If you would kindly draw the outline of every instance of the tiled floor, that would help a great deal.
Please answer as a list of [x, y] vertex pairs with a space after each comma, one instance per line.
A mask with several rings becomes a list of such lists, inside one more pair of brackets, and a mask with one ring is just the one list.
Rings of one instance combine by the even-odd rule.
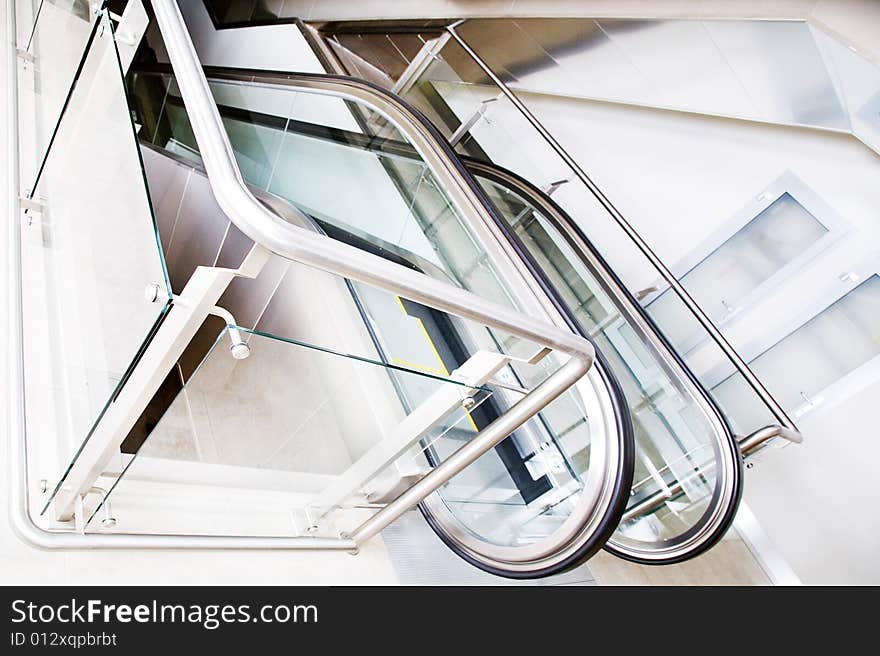
[[753, 556], [738, 535], [732, 530], [722, 541], [705, 554], [688, 562], [660, 567], [641, 565], [625, 561], [602, 551], [591, 559], [590, 566], [599, 585], [769, 585], [769, 581]]

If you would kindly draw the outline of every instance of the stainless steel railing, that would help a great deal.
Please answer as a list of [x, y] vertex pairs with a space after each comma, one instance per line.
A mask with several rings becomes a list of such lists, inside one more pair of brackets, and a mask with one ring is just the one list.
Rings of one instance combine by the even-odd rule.
[[[770, 426], [759, 429], [739, 440], [739, 447], [743, 456], [753, 455], [775, 438], [780, 437], [794, 443], [799, 443], [803, 440], [800, 435], [780, 426]], [[684, 491], [684, 485], [686, 481], [676, 480], [668, 486], [667, 490], [661, 490], [650, 495], [626, 511], [622, 518], [622, 522], [626, 522], [656, 510], [668, 501], [673, 499]], [[706, 475], [714, 469], [714, 465], [710, 465], [694, 472], [694, 476]]]
[[[354, 549], [359, 541], [368, 539], [496, 444], [582, 378], [592, 367], [595, 353], [591, 342], [551, 323], [534, 318], [353, 247], [297, 227], [272, 213], [252, 195], [244, 182], [198, 58], [177, 5], [173, 0], [154, 0], [154, 9], [215, 197], [228, 218], [259, 246], [279, 255], [331, 273], [372, 285], [424, 304], [506, 332], [570, 356], [558, 370], [440, 466], [357, 529], [352, 539], [206, 537], [196, 536], [144, 536], [124, 534], [84, 535], [46, 531], [33, 524], [27, 509], [28, 499], [22, 349], [21, 272], [19, 250], [21, 242], [17, 176], [11, 179], [10, 210], [10, 360], [11, 373], [10, 434], [13, 444], [10, 461], [13, 505], [16, 509], [12, 524], [18, 533], [33, 545], [46, 548], [312, 548]], [[11, 15], [7, 25], [8, 69], [13, 101], [8, 125], [10, 165], [18, 165], [16, 97], [16, 44], [13, 0], [6, 3]], [[443, 154], [432, 147], [431, 138], [412, 125], [400, 125], [400, 117], [387, 116], [411, 138], [426, 160], [442, 177], [455, 177]], [[330, 92], [338, 97], [359, 100], [349, 90], [335, 89]], [[459, 204], [475, 203], [459, 188]], [[597, 476], [596, 486], [601, 488], [603, 476]], [[86, 481], [74, 481], [74, 487], [81, 487]]]
[[[449, 284], [429, 277], [327, 237], [308, 232], [277, 217], [253, 197], [243, 180], [206, 78], [177, 6], [169, 0], [155, 0], [153, 4], [156, 17], [212, 188], [219, 205], [235, 225], [256, 243], [281, 256], [338, 275], [381, 288], [443, 311], [473, 320], [589, 362], [595, 357], [592, 344], [587, 340], [547, 322], [538, 320]], [[412, 139], [414, 145], [432, 169], [445, 177], [452, 176], [448, 165], [419, 125], [413, 122], [406, 122], [387, 105], [375, 108]], [[337, 97], [363, 102], [365, 98], [353, 87], [344, 88], [341, 83], [336, 89], [321, 89]]]
[[510, 88], [497, 76], [480, 56], [458, 33], [453, 25], [446, 28], [451, 36], [500, 90], [587, 188], [605, 210], [658, 272], [674, 292], [682, 301], [774, 416], [783, 428], [794, 433], [799, 433], [795, 423], [767, 389], [702, 308], [696, 302], [664, 262], [576, 161]]

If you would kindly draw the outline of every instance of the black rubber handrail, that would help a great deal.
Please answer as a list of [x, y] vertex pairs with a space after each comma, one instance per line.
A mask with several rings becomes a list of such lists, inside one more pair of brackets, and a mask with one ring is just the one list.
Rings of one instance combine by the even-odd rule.
[[[689, 559], [706, 551], [719, 541], [733, 521], [742, 493], [742, 466], [737, 441], [723, 412], [646, 311], [624, 284], [576, 223], [550, 196], [522, 177], [493, 163], [460, 156], [444, 141], [450, 158], [461, 162], [460, 168], [511, 190], [539, 210], [577, 253], [587, 250], [590, 256], [582, 261], [594, 273], [597, 267], [613, 282], [614, 290], [603, 284], [608, 293], [639, 318], [663, 350], [677, 365], [676, 377], [687, 379], [692, 389], [716, 417], [723, 430], [721, 450], [736, 457], [727, 459], [729, 473], [733, 481], [720, 516], [713, 515], [715, 522], [712, 535], [703, 538], [696, 548], [667, 557], [643, 558], [632, 552], [616, 547], [613, 538], [605, 549], [621, 557], [648, 564], [662, 564]], [[241, 120], [292, 131], [312, 137], [395, 157], [418, 158], [418, 153], [408, 143], [299, 121], [282, 120], [275, 116], [231, 107], [221, 107], [222, 114]], [[586, 333], [576, 316], [531, 253], [480, 188], [480, 195], [491, 209], [489, 213], [498, 228], [573, 332], [586, 337]], [[340, 75], [276, 73], [264, 71], [207, 67], [205, 72], [212, 78], [240, 82], [271, 81], [281, 79], [332, 79], [367, 87], [391, 98], [414, 113], [419, 113], [402, 99], [374, 84]], [[170, 68], [158, 65], [138, 68], [139, 72], [170, 74]], [[602, 361], [602, 370], [607, 371], [610, 365], [598, 349]], [[432, 131], [438, 139], [443, 139], [432, 125]], [[629, 512], [639, 504], [631, 504], [627, 499]], [[611, 538], [616, 527], [612, 527], [606, 537]], [[572, 234], [576, 236], [577, 242], [568, 237]]]
[[[427, 512], [424, 503], [420, 507], [431, 525], [443, 541], [456, 553], [476, 566], [498, 575], [520, 578], [533, 578], [551, 575], [575, 567], [599, 551], [616, 529], [627, 506], [634, 468], [634, 436], [630, 413], [621, 387], [611, 372], [609, 364], [600, 351], [596, 348], [596, 365], [612, 401], [619, 450], [622, 456], [614, 473], [613, 499], [597, 528], [573, 554], [547, 568], [525, 572], [493, 567], [472, 558], [449, 537], [449, 532]], [[378, 86], [362, 80], [345, 76], [305, 73], [285, 73], [259, 70], [216, 67], [203, 67], [208, 79], [230, 81], [240, 83], [279, 83], [312, 80], [318, 82], [332, 80], [380, 95], [420, 122], [444, 152], [446, 157], [482, 204], [504, 235], [508, 235], [503, 218], [458, 155], [432, 123], [425, 118], [419, 111], [397, 96]], [[594, 342], [581, 328], [555, 289], [540, 269], [528, 261], [529, 255], [510, 242], [534, 276], [535, 280], [559, 312], [573, 333], [588, 340]], [[134, 66], [131, 70], [136, 73], [174, 76], [169, 65], [155, 64]], [[398, 154], [405, 154], [399, 141], [371, 139], [364, 147], [376, 147], [383, 142], [396, 149]], [[271, 121], [274, 117], [246, 111], [246, 121]]]

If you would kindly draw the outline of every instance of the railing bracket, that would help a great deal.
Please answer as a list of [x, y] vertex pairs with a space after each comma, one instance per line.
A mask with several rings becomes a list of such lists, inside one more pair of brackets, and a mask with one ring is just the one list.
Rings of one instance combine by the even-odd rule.
[[242, 336], [234, 316], [226, 309], [215, 305], [208, 313], [223, 319], [226, 323], [226, 329], [229, 335], [231, 343], [230, 348], [230, 352], [233, 358], [237, 360], [243, 360], [250, 356], [250, 347]]
[[42, 213], [46, 206], [44, 201], [41, 199], [36, 199], [26, 196], [21, 196], [19, 199], [19, 205], [25, 213]]

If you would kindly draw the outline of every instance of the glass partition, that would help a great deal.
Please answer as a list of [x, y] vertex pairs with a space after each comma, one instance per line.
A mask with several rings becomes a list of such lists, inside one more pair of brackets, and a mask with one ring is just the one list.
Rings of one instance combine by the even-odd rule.
[[[365, 122], [383, 134], [364, 133], [352, 114], [306, 111], [299, 93], [293, 103], [276, 88], [218, 84], [214, 89], [240, 164], [252, 182], [293, 201], [327, 229], [345, 229], [349, 236], [333, 235], [342, 241], [363, 233], [388, 256], [396, 255], [429, 274], [454, 277], [477, 289], [473, 275], [491, 275], [467, 241], [433, 231], [431, 207], [448, 213], [448, 205], [413, 148], [381, 118], [367, 113]], [[681, 381], [684, 374], [666, 361], [642, 325], [634, 329], [634, 310], [623, 310], [618, 297], [621, 291], [601, 283], [542, 213], [510, 187], [478, 177], [489, 200], [498, 208], [579, 322], [609, 360], [609, 369], [622, 384], [640, 442], [631, 508], [683, 481], [688, 517], [679, 512], [669, 528], [663, 505], [633, 520], [631, 534], [648, 541], [651, 534], [661, 541], [694, 527], [729, 499], [719, 491], [729, 483], [729, 472], [717, 477], [714, 469], [722, 451], [734, 452], [722, 422], [694, 388]], [[499, 531], [514, 531], [502, 515], [513, 507], [518, 518], [547, 494], [559, 500], [557, 521], [565, 522], [588, 471], [592, 431], [577, 396], [568, 395], [541, 414], [541, 421], [520, 432], [444, 488], [445, 509], [484, 539], [501, 540]], [[481, 332], [363, 285], [353, 285], [367, 323], [375, 328], [377, 347], [388, 361], [443, 375], [462, 362], [460, 352], [470, 352], [472, 336]], [[562, 167], [548, 172], [541, 167], [555, 156], [545, 150], [527, 148], [516, 163], [533, 174], [540, 169], [554, 198], [576, 184], [562, 178]], [[379, 217], [359, 211], [365, 190], [382, 206], [380, 180], [392, 173], [399, 184], [393, 194], [408, 199], [404, 213], [385, 211]], [[498, 111], [511, 120], [521, 116], [505, 99], [494, 99], [486, 113], [487, 131], [472, 131], [468, 148], [474, 151], [476, 135], [509, 139], [509, 124], [498, 121]], [[186, 129], [163, 133], [164, 125], [141, 137], [179, 154], [179, 142], [191, 138]], [[535, 384], [534, 371], [514, 364], [507, 372], [516, 387], [531, 388]], [[411, 225], [413, 236], [440, 234], [431, 252], [404, 238]], [[143, 91], [135, 95], [143, 114], [161, 115], [163, 110], [142, 109], [157, 106]], [[345, 185], [352, 198], [339, 198], [328, 190], [330, 181], [353, 180]], [[427, 453], [445, 457], [456, 444], [444, 438]], [[397, 391], [405, 403], [418, 403], [420, 395], [401, 383]], [[158, 90], [151, 97], [163, 99], [166, 116], [175, 103], [173, 92]], [[499, 414], [498, 395], [479, 412], [488, 420]], [[157, 77], [155, 73], [138, 73], [132, 84], [138, 89]], [[504, 336], [488, 330], [496, 349], [508, 350]], [[532, 517], [549, 528], [556, 521], [539, 513]], [[487, 511], [498, 498], [507, 499], [496, 515]], [[412, 318], [417, 318], [426, 339], [412, 331]], [[528, 533], [527, 522], [517, 528], [519, 539]], [[365, 222], [358, 226], [339, 217], [353, 217]], [[379, 162], [384, 166], [374, 175], [368, 171]], [[173, 89], [173, 81], [165, 77], [165, 89]], [[420, 202], [426, 190], [432, 193], [427, 202]], [[276, 136], [284, 130], [284, 142]]]
[[[52, 306], [49, 310], [55, 330], [49, 346], [58, 385], [63, 387], [69, 428], [66, 447], [62, 447], [61, 472], [49, 485], [57, 491], [68, 469], [126, 379], [128, 373], [169, 306], [171, 294], [127, 99], [112, 27], [108, 14], [101, 15], [74, 87], [65, 105], [30, 199], [40, 204], [29, 208], [26, 238], [41, 246], [42, 276]], [[43, 20], [49, 17], [48, 4], [43, 9]]]
[[[244, 496], [263, 490], [271, 498], [254, 511], [258, 516], [273, 507], [272, 495], [290, 506], [279, 510], [286, 522], [266, 521], [247, 534], [296, 535], [307, 532], [301, 522], [316, 496], [370, 449], [393, 433], [410, 412], [396, 402], [391, 379], [421, 392], [420, 403], [433, 399], [435, 420], [424, 433], [412, 432], [412, 449], [386, 471], [362, 482], [353, 498], [339, 500], [348, 507], [369, 505], [359, 490], [380, 486], [383, 476], [424, 471], [418, 440], [428, 447], [448, 438], [461, 443], [475, 433], [471, 417], [493, 394], [489, 386], [470, 387], [457, 380], [239, 327], [239, 336], [249, 345], [250, 355], [242, 360], [231, 357], [229, 330], [224, 330], [115, 482], [108, 495], [123, 530], [126, 504], [143, 503], [137, 491], [158, 480], [187, 481], [191, 464], [199, 463], [200, 492], [221, 503], [231, 488], [239, 488]], [[208, 534], [242, 534], [243, 528], [232, 504], [228, 524], [222, 519], [203, 530]], [[90, 527], [97, 528], [103, 515], [99, 506], [90, 517]], [[162, 523], [162, 532], [175, 533], [173, 520]], [[333, 523], [321, 522], [324, 531], [334, 532]], [[467, 397], [473, 398], [466, 410], [460, 401]], [[445, 395], [446, 403], [436, 404], [438, 393]]]
[[[114, 481], [100, 503], [89, 513], [88, 530], [184, 534], [336, 537], [353, 529], [376, 509], [445, 460], [523, 396], [508, 368], [488, 383], [473, 388], [456, 379], [235, 326], [251, 352], [245, 360], [231, 357], [229, 328], [223, 330], [200, 365], [188, 379], [158, 423]], [[468, 533], [483, 543], [504, 547], [526, 548], [547, 539], [578, 513], [590, 461], [591, 432], [586, 416], [595, 416], [576, 392], [569, 392], [507, 439], [510, 449], [492, 449], [442, 487], [436, 495]], [[427, 429], [404, 434], [411, 446], [386, 467], [361, 477], [327, 509], [320, 504], [373, 448], [399, 440], [410, 416], [417, 412], [435, 418]], [[205, 523], [187, 513], [186, 525], [169, 512], [159, 521], [143, 507], [168, 508], [168, 494], [186, 494], [180, 501], [194, 506], [205, 503], [214, 509]], [[518, 367], [527, 378], [540, 381], [553, 366]], [[157, 496], [158, 483], [165, 483], [164, 496]], [[514, 452], [523, 466], [514, 466]]]
[[[512, 290], [523, 279], [504, 275], [475, 232], [486, 224], [472, 228], [477, 211], [459, 208], [461, 192], [444, 183], [403, 134], [369, 107], [359, 105], [356, 113], [340, 98], [261, 80], [225, 80], [222, 73], [209, 80], [241, 171], [252, 185], [303, 210], [308, 228], [445, 281], [450, 281], [491, 300], [516, 306], [522, 297], [537, 293], [531, 288]], [[620, 441], [607, 383], [594, 377], [559, 399], [460, 474], [435, 496], [455, 516], [451, 524], [473, 535], [478, 542], [517, 547], [559, 539], [561, 525], [584, 518], [597, 496], [609, 494], [598, 487], [615, 484], [604, 471], [616, 453], [602, 444]], [[419, 408], [432, 397], [424, 379], [399, 373], [401, 368], [447, 378], [480, 350], [499, 351], [527, 359], [541, 351], [540, 346], [363, 285], [351, 283], [351, 291], [390, 380], [395, 400], [407, 413]], [[464, 426], [422, 440], [420, 449], [406, 460], [410, 467], [430, 467], [440, 463], [478, 431], [488, 426], [563, 363], [552, 354], [535, 366], [520, 361], [500, 372], [492, 396], [469, 411]], [[173, 80], [161, 70], [140, 70], [130, 77], [133, 103], [143, 128], [139, 137], [160, 151], [199, 164], [199, 155]], [[279, 297], [269, 300], [264, 316], [297, 313]], [[521, 523], [502, 516], [504, 508], [519, 507]], [[379, 434], [394, 429], [391, 423], [382, 425]], [[272, 336], [287, 337], [285, 331], [271, 330]]]
[[[91, 41], [98, 29], [107, 29], [109, 25], [90, 13], [89, 3], [84, 0], [40, 0], [33, 4], [32, 22], [26, 35], [20, 35], [23, 53], [19, 65], [19, 84], [22, 115], [31, 116], [32, 120], [22, 123], [20, 138], [22, 184], [29, 190], [33, 189], [38, 172], [43, 163], [78, 72], [85, 64], [84, 60]], [[21, 6], [28, 3], [14, 3]]]
[[[299, 91], [280, 85], [254, 85], [212, 78], [210, 83], [242, 173], [250, 184], [289, 201], [318, 221], [364, 238], [375, 244], [386, 244], [411, 254], [423, 262], [423, 272], [459, 285], [487, 299], [518, 308], [525, 303], [504, 281], [499, 267], [463, 216], [463, 211], [403, 135], [369, 107], [358, 105], [356, 114], [345, 100], [320, 93]], [[140, 71], [130, 77], [134, 105], [144, 124], [140, 139], [193, 161], [199, 161], [198, 150], [172, 76]], [[364, 134], [357, 120], [358, 113], [369, 123], [382, 124], [380, 136]]]
[[[406, 98], [425, 113], [450, 137], [463, 125], [471, 125], [455, 147], [462, 154], [501, 166], [529, 181], [551, 197], [599, 251], [623, 286], [639, 299], [653, 300], [657, 290], [665, 288], [661, 275], [535, 127], [455, 40], [449, 39], [439, 54], [406, 89]], [[704, 343], [700, 361], [727, 361], [726, 357], [681, 299], [671, 291], [663, 294], [663, 301], [647, 307], [647, 311], [663, 333], [671, 337], [685, 334]], [[776, 421], [765, 408], [759, 415], [765, 418], [759, 426], [742, 420], [749, 432]], [[494, 71], [505, 82], [515, 81], [513, 75], [503, 67]], [[625, 328], [614, 337], [620, 345], [628, 339]], [[704, 372], [705, 368], [695, 361], [687, 361], [696, 371]], [[471, 31], [482, 21], [467, 21]], [[557, 108], [568, 120], [576, 115], [561, 110]], [[734, 413], [736, 408], [724, 408], [725, 412]]]

